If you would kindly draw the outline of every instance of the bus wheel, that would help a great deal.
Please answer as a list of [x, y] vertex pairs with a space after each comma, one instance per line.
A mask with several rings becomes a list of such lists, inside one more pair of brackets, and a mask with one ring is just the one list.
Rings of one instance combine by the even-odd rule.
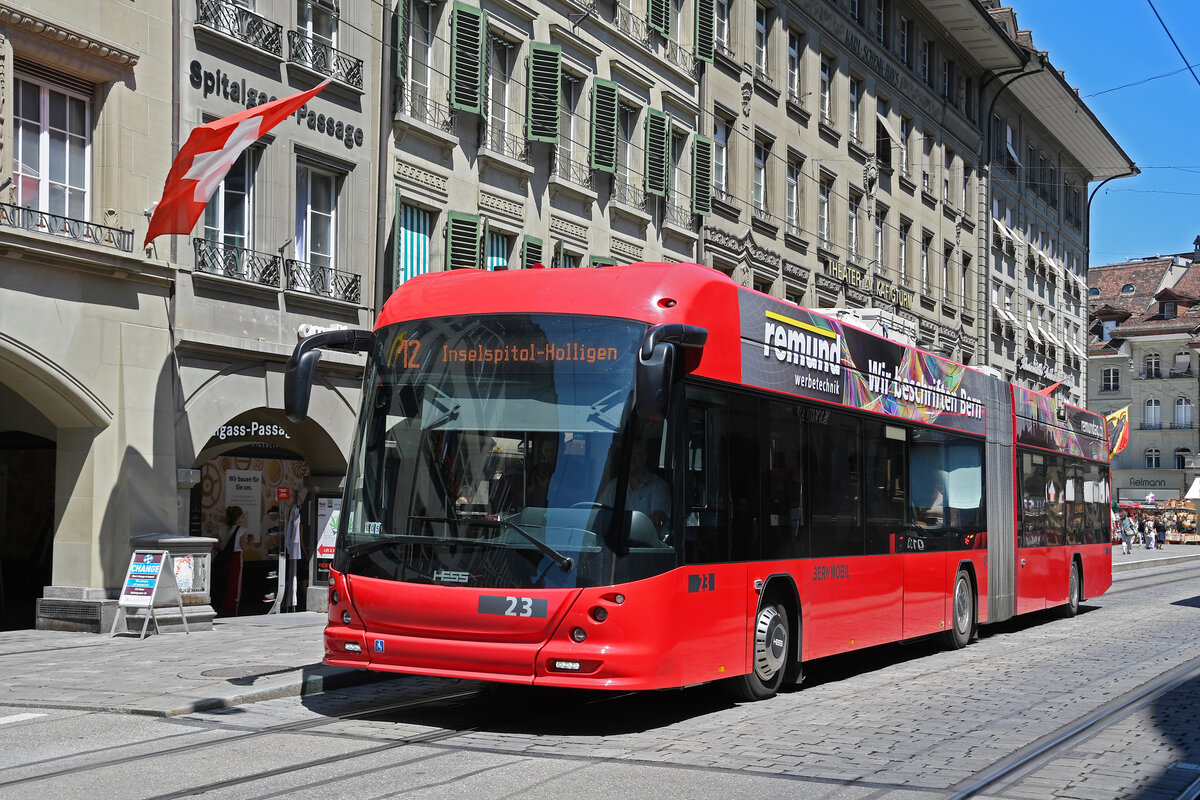
[[945, 646], [949, 649], [961, 649], [968, 644], [974, 631], [975, 623], [975, 604], [970, 577], [965, 570], [960, 569], [956, 576], [952, 601], [952, 624], [951, 629], [943, 634]]
[[1069, 582], [1069, 592], [1066, 605], [1062, 607], [1062, 615], [1066, 618], [1071, 618], [1076, 616], [1079, 610], [1081, 599], [1081, 579], [1078, 564], [1073, 563], [1070, 571]]
[[762, 607], [755, 622], [752, 671], [747, 674], [730, 679], [724, 684], [735, 700], [754, 701], [775, 696], [783, 681], [786, 663], [790, 647], [790, 626], [787, 610], [777, 602]]

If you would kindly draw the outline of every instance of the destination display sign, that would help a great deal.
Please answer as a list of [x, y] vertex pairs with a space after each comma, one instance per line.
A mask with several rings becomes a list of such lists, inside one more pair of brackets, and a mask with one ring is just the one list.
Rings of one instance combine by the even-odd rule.
[[747, 290], [739, 290], [739, 303], [743, 383], [978, 435], [985, 432], [985, 382], [993, 379], [945, 359], [844, 325], [791, 304]]

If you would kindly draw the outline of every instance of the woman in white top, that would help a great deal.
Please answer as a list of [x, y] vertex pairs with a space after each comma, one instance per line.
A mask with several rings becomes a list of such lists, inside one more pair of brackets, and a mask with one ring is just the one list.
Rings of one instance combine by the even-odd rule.
[[238, 506], [231, 506], [226, 509], [225, 521], [229, 531], [222, 546], [222, 551], [228, 551], [228, 558], [224, 573], [225, 583], [221, 601], [221, 616], [237, 616], [241, 591], [243, 552], [249, 532], [244, 526], [245, 516], [244, 511]]

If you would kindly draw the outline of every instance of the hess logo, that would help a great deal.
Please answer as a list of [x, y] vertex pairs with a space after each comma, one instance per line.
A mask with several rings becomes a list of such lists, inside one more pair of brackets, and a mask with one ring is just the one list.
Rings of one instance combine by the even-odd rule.
[[445, 583], [468, 584], [471, 573], [464, 571], [435, 570], [432, 577], [434, 581]]

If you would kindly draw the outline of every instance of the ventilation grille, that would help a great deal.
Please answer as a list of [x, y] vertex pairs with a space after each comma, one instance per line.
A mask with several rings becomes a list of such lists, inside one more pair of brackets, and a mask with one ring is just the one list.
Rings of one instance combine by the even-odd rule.
[[101, 618], [101, 604], [65, 600], [43, 599], [38, 602], [37, 609], [38, 616], [46, 618], [67, 621], [90, 622], [99, 622]]

